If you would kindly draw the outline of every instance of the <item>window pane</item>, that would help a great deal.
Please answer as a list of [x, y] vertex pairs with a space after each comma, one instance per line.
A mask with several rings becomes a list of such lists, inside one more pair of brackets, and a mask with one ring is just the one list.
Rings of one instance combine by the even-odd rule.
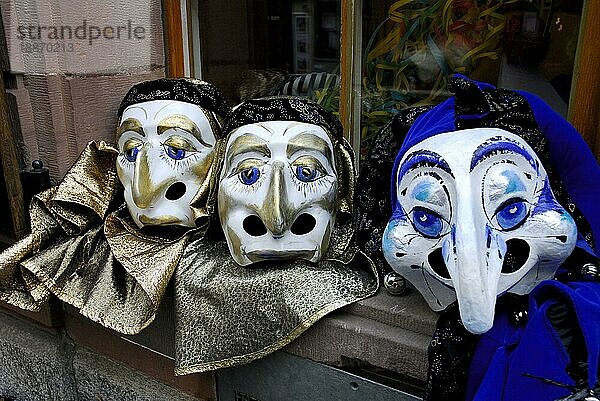
[[337, 111], [339, 102], [340, 18], [340, 0], [258, 0], [236, 1], [211, 0], [197, 2], [198, 11], [200, 44], [201, 64], [202, 78], [218, 86], [235, 103], [241, 99], [276, 94], [288, 94], [310, 97], [318, 101], [333, 111]]
[[539, 95], [559, 113], [566, 117], [583, 0], [543, 0], [521, 1], [475, 0], [375, 0], [363, 2], [363, 70], [361, 135], [364, 146], [377, 129], [400, 109], [410, 106], [439, 103], [450, 95], [445, 90], [448, 77], [454, 73], [462, 73], [474, 79], [513, 89], [523, 89]]

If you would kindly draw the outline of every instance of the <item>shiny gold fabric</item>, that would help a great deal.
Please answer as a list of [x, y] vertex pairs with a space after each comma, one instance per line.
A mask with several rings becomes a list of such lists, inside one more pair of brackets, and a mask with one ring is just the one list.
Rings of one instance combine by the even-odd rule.
[[[103, 142], [92, 142], [86, 148], [77, 162], [59, 185], [35, 197], [31, 209], [32, 233], [0, 255], [0, 299], [25, 309], [36, 310], [51, 292], [60, 299], [78, 308], [83, 315], [107, 327], [126, 334], [136, 334], [153, 321], [158, 306], [191, 232], [198, 231], [165, 230], [157, 232], [139, 230], [128, 216], [122, 200], [122, 190], [115, 169], [116, 149]], [[207, 206], [202, 202], [200, 213], [205, 215]]]
[[79, 160], [67, 174], [61, 184], [34, 197], [30, 206], [31, 234], [0, 254], [0, 299], [27, 310], [39, 310], [41, 304], [49, 295], [48, 289], [31, 273], [23, 270], [21, 263], [35, 254], [41, 249], [52, 248], [59, 238], [66, 235], [76, 235], [91, 225], [100, 222], [114, 198], [118, 181], [114, 167], [114, 149], [104, 142], [90, 143], [84, 150]]
[[30, 211], [31, 220], [39, 223], [32, 226], [32, 231], [29, 235], [0, 254], [0, 300], [30, 311], [38, 311], [42, 302], [49, 296], [49, 292], [36, 277], [23, 270], [20, 262], [33, 254], [36, 250], [50, 245], [53, 238], [63, 231], [45, 207], [43, 202], [51, 196], [55, 190], [51, 189], [40, 194], [32, 200]]
[[[259, 264], [243, 269], [232, 260], [225, 241], [203, 238], [206, 226], [191, 230], [160, 227], [154, 230], [138, 229], [127, 213], [115, 169], [116, 151], [110, 145], [101, 142], [90, 144], [60, 185], [35, 197], [31, 208], [32, 234], [0, 255], [0, 299], [33, 311], [52, 293], [79, 309], [81, 314], [107, 327], [126, 334], [137, 333], [152, 322], [170, 277], [175, 274], [176, 322], [176, 374], [206, 371], [248, 362], [266, 355], [286, 345], [326, 314], [340, 307], [374, 294], [378, 283], [372, 262], [361, 253], [357, 253], [348, 246], [354, 230], [348, 213], [340, 213], [326, 258], [317, 264], [301, 261]], [[212, 214], [215, 198], [213, 173], [207, 193], [207, 201], [199, 200], [195, 205], [206, 217]], [[349, 213], [351, 205], [346, 203]]]
[[326, 259], [316, 264], [300, 260], [277, 263], [264, 262], [246, 267], [241, 267], [235, 263], [229, 254], [226, 242], [205, 239], [192, 240], [186, 249], [174, 276], [175, 286], [176, 342], [176, 375], [182, 375], [228, 367], [250, 362], [277, 350], [294, 340], [319, 319], [331, 311], [374, 294], [378, 286], [374, 265], [365, 255], [347, 250], [351, 262], [345, 264], [338, 260]]
[[141, 232], [128, 216], [125, 207], [119, 213], [113, 213], [107, 218], [104, 228], [104, 232], [114, 257], [121, 263], [127, 272], [143, 290], [152, 306], [153, 313], [157, 310], [163, 295], [188, 241], [189, 231], [183, 231], [176, 230], [163, 232], [150, 234]]
[[53, 195], [45, 204], [65, 232], [70, 235], [75, 235], [83, 232], [91, 225], [99, 223], [107, 214], [111, 206], [122, 202], [122, 190], [116, 173], [115, 162], [117, 154], [117, 149], [101, 140], [100, 142], [89, 142], [77, 161], [65, 176]]

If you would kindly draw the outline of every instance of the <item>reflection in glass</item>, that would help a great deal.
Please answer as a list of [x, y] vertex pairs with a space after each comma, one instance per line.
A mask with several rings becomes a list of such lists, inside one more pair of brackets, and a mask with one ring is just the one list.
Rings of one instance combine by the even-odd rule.
[[363, 2], [363, 38], [362, 113], [361, 136], [364, 145], [394, 113], [406, 107], [439, 103], [448, 96], [445, 88], [449, 75], [459, 73], [503, 87], [528, 90], [540, 96], [561, 114], [566, 115], [583, 0], [532, 0], [528, 1], [508, 0], [376, 0]]
[[221, 88], [232, 102], [265, 96], [282, 94], [309, 97], [336, 113], [339, 102], [341, 0], [247, 0], [239, 2], [210, 0], [197, 3], [199, 33], [202, 45], [201, 69], [203, 78]]

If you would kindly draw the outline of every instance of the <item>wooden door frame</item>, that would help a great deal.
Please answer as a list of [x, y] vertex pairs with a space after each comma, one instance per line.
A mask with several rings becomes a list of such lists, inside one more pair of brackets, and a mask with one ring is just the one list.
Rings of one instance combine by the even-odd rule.
[[24, 237], [28, 231], [27, 227], [26, 208], [24, 203], [23, 190], [20, 178], [20, 167], [17, 147], [17, 143], [11, 120], [11, 115], [9, 107], [9, 103], [4, 81], [4, 73], [10, 71], [10, 63], [8, 57], [8, 48], [6, 40], [3, 22], [0, 17], [0, 140], [2, 144], [0, 147], [0, 157], [4, 174], [4, 181], [7, 193], [10, 213], [13, 226], [13, 233], [16, 240]]
[[182, 25], [181, 0], [163, 0], [163, 16], [166, 64], [166, 75], [169, 77], [185, 77], [184, 47]]
[[16, 240], [24, 238], [28, 230], [27, 226], [26, 209], [24, 201], [22, 184], [20, 178], [20, 169], [17, 145], [12, 127], [7, 95], [4, 82], [4, 71], [0, 68], [0, 144], [0, 157], [4, 174], [3, 178], [7, 194], [9, 207], [13, 228], [13, 233]]
[[600, 39], [600, 26], [598, 22], [600, 18], [600, 2], [595, 0], [585, 0], [580, 27], [576, 59], [570, 96], [568, 118], [586, 141], [596, 157], [600, 159], [600, 48], [596, 45]]

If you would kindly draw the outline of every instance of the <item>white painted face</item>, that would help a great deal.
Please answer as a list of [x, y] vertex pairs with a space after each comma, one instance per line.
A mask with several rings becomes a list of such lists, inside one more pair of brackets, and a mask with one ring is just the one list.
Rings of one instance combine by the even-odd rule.
[[177, 225], [194, 227], [196, 217], [189, 204], [202, 186], [208, 185], [208, 176], [211, 166], [216, 138], [208, 118], [204, 111], [198, 106], [180, 101], [166, 100], [157, 100], [132, 105], [124, 110], [117, 133], [120, 154], [117, 160], [117, 172], [125, 190], [125, 200], [132, 218], [140, 228], [146, 225]]
[[439, 311], [457, 299], [463, 324], [470, 332], [478, 334], [488, 331], [493, 324], [496, 296], [506, 292], [525, 294], [541, 281], [552, 277], [558, 267], [574, 249], [577, 233], [574, 221], [555, 199], [549, 186], [546, 172], [536, 154], [520, 137], [500, 129], [480, 128], [440, 134], [425, 140], [409, 149], [402, 158], [395, 176], [397, 201], [383, 237], [383, 252], [388, 263], [416, 287], [434, 310]]
[[307, 123], [283, 121], [272, 121], [242, 126], [233, 131], [228, 141], [220, 180], [218, 196], [220, 221], [233, 259], [242, 266], [265, 260], [282, 259], [303, 259], [315, 262], [319, 260], [328, 248], [330, 234], [334, 224], [337, 207], [337, 176], [332, 142], [322, 127]]

